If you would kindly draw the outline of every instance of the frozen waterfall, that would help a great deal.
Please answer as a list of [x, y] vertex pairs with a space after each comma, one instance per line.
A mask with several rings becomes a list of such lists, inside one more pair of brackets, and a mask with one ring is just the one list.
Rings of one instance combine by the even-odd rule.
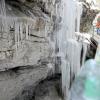
[[72, 80], [75, 73], [77, 73], [80, 68], [80, 54], [81, 52], [79, 43], [75, 40], [75, 29], [78, 33], [79, 32], [80, 26], [80, 19], [82, 12], [82, 4], [77, 2], [73, 0], [62, 0], [62, 11], [60, 11], [60, 15], [58, 16], [62, 16], [62, 26], [61, 30], [57, 33], [57, 42], [59, 49], [59, 54], [58, 54], [61, 58], [61, 63], [62, 79], [62, 91], [64, 96], [64, 100], [69, 100], [69, 91], [70, 85], [69, 85], [71, 80]]

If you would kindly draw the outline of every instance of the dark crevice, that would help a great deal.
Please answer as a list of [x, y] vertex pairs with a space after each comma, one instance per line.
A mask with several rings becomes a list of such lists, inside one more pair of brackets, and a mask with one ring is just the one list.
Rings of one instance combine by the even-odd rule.
[[31, 36], [39, 38], [44, 38], [46, 37], [41, 37], [36, 35], [30, 34], [30, 36]]
[[55, 88], [57, 92], [59, 97], [61, 97], [61, 86], [60, 88], [61, 85], [60, 84], [61, 74], [54, 74], [54, 75], [47, 77], [48, 78], [37, 80], [39, 81], [34, 84], [36, 85], [32, 85], [24, 87], [23, 91], [20, 91], [22, 92], [18, 94], [20, 95], [18, 95], [14, 98], [11, 100], [37, 100], [36, 97], [37, 95], [39, 98], [39, 95], [41, 99], [41, 96], [45, 96], [46, 93], [47, 95], [49, 91], [53, 91], [48, 87], [53, 87], [51, 86], [55, 87]]
[[[61, 74], [55, 74], [51, 76], [49, 76], [45, 79], [39, 82], [37, 86], [35, 88], [36, 91], [34, 91], [33, 99], [35, 100], [35, 97], [38, 96], [45, 96], [49, 90], [47, 89], [45, 89], [49, 87], [49, 85], [53, 86], [53, 84], [58, 94], [58, 96], [62, 97], [61, 88], [61, 81], [60, 83], [61, 79]], [[43, 89], [43, 88], [45, 85], [46, 87]]]

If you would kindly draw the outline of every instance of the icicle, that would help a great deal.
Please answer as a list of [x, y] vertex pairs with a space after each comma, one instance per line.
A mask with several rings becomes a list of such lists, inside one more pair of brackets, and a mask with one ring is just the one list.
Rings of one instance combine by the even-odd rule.
[[17, 44], [17, 38], [18, 28], [16, 23], [16, 19], [15, 21], [15, 32], [14, 30], [15, 38], [15, 56], [17, 56], [18, 47]]
[[52, 21], [52, 15], [53, 15], [51, 10], [51, 17], [50, 17]]
[[2, 32], [7, 32], [6, 28], [7, 30], [6, 19], [6, 13], [5, 0], [0, 0], [0, 14], [2, 18], [2, 22], [0, 24], [2, 24]]
[[23, 39], [23, 29], [22, 22], [20, 22], [20, 30], [21, 42]]
[[58, 4], [56, 4], [56, 15], [58, 15]]
[[0, 15], [0, 31], [2, 34], [2, 17]]
[[[18, 19], [16, 19], [16, 21], [15, 21], [15, 45], [16, 45], [16, 49], [18, 49], [18, 46], [19, 46], [19, 23], [18, 23]], [[17, 50], [16, 51], [17, 51]]]
[[34, 27], [32, 20], [29, 20], [29, 41], [32, 33], [33, 25]]
[[28, 41], [28, 24], [25, 25], [26, 33], [26, 38]]
[[28, 39], [30, 40], [31, 28], [31, 23], [28, 27], [28, 35], [29, 33]]
[[18, 22], [18, 33], [17, 34], [18, 38], [16, 39], [18, 39], [17, 44], [18, 42], [18, 48], [20, 45], [20, 26]]
[[82, 64], [83, 66], [86, 58], [87, 48], [87, 44], [85, 43], [83, 43], [83, 55], [82, 60]]
[[[62, 88], [64, 96], [66, 96], [66, 93], [68, 93], [69, 86], [70, 80], [70, 66], [69, 62], [66, 62], [65, 58], [63, 59], [62, 57], [62, 71], [61, 69], [62, 73]], [[65, 97], [64, 99], [66, 99]], [[66, 66], [66, 67], [65, 68], [65, 66]], [[66, 92], [66, 90], [67, 90], [67, 91]]]
[[0, 0], [0, 13], [2, 16], [6, 16], [6, 9], [5, 4], [5, 0]]
[[82, 12], [82, 4], [77, 2], [76, 5], [76, 17], [77, 21], [76, 25], [77, 23], [76, 32], [78, 32], [80, 31], [80, 20]]
[[45, 36], [46, 38], [48, 33], [47, 32], [46, 21], [45, 24]]
[[55, 4], [55, 0], [53, 0], [53, 6]]

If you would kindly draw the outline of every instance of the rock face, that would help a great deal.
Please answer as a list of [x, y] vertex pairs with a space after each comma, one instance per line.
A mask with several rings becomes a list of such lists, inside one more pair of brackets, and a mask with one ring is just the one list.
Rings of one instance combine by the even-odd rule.
[[[3, 100], [32, 100], [33, 92], [34, 88], [38, 83], [41, 80], [46, 78], [48, 73], [48, 69], [46, 65], [42, 66], [38, 66], [32, 67], [34, 66], [29, 66], [21, 68], [20, 67], [9, 71], [4, 72], [0, 72], [0, 99]], [[17, 95], [19, 95], [23, 98], [19, 99], [15, 99]]]
[[[61, 64], [61, 57], [58, 55], [57, 59], [55, 59], [57, 55], [56, 55], [59, 51], [57, 43], [56, 44], [57, 40], [55, 37], [57, 36], [57, 30], [58, 32], [61, 28], [62, 15], [59, 14], [59, 16], [57, 15], [61, 10], [61, 0], [6, 0], [6, 12], [7, 16], [3, 18], [3, 17], [0, 16], [0, 20], [2, 23], [2, 19], [7, 19], [4, 25], [5, 26], [3, 29], [0, 25], [0, 78], [0, 100], [33, 100], [34, 88], [40, 81], [44, 79], [49, 75], [53, 74], [53, 73], [55, 69], [58, 73], [59, 71], [58, 66], [62, 65]], [[52, 95], [54, 98], [51, 100], [61, 100], [55, 90], [55, 87], [50, 86], [53, 90], [54, 96], [51, 91], [46, 95], [50, 95], [50, 97], [44, 96], [43, 99], [46, 100], [52, 98]], [[78, 52], [77, 48], [81, 51], [78, 46], [76, 42], [74, 43], [69, 41], [68, 46], [73, 45], [74, 49], [72, 51], [74, 50]], [[70, 51], [70, 47], [69, 49], [68, 54], [68, 59], [66, 55], [66, 60], [68, 60], [69, 59], [72, 64], [74, 68], [74, 62], [72, 63], [71, 60], [77, 60], [73, 58], [73, 54], [69, 55]], [[42, 99], [38, 97], [37, 90], [35, 100], [40, 100]], [[75, 64], [75, 66], [79, 67], [81, 65], [79, 64]], [[6, 28], [6, 24], [10, 27]], [[71, 76], [71, 80], [73, 80], [73, 76]], [[47, 90], [51, 90], [48, 86]], [[70, 73], [69, 71], [70, 74], [74, 74], [74, 72]], [[68, 86], [70, 83], [70, 78], [69, 81]], [[6, 29], [9, 30], [9, 31], [4, 30]], [[78, 58], [81, 55], [79, 54]], [[41, 98], [41, 93], [40, 92], [40, 96]], [[56, 65], [56, 69], [54, 68]], [[57, 98], [55, 99], [55, 95]], [[45, 89], [44, 91], [41, 92], [45, 92]], [[37, 89], [40, 90], [40, 88]], [[75, 72], [77, 71], [76, 69]]]
[[[7, 16], [11, 15], [16, 16], [21, 19], [18, 20], [26, 21], [24, 20], [28, 20], [28, 18], [23, 18], [28, 16], [33, 19], [31, 20], [30, 20], [33, 26], [32, 26], [33, 28], [28, 31], [31, 31], [29, 35], [28, 33], [28, 38], [26, 37], [24, 33], [23, 36], [22, 40], [17, 41], [17, 46], [16, 44], [15, 34], [16, 35], [13, 31], [14, 30], [10, 30], [10, 32], [6, 33], [1, 33], [0, 36], [0, 70], [3, 70], [11, 68], [18, 66], [33, 65], [39, 63], [43, 59], [47, 59], [51, 57], [52, 56], [51, 51], [52, 53], [52, 48], [50, 44], [50, 35], [53, 31], [53, 22], [51, 18], [53, 15], [50, 16], [49, 13], [51, 14], [50, 10], [49, 8], [48, 14], [47, 14], [40, 9], [42, 9], [41, 5], [38, 4], [41, 2], [43, 2], [46, 6], [45, 2], [41, 1], [37, 3], [37, 1], [27, 2], [26, 3], [26, 0], [24, 4], [19, 2], [17, 0], [15, 1], [10, 0], [9, 3], [7, 0]], [[20, 33], [18, 36], [17, 34], [17, 39], [20, 38]], [[7, 17], [7, 21], [9, 20], [11, 20]], [[34, 7], [34, 2], [36, 3]], [[50, 3], [47, 4], [50, 6]], [[55, 8], [49, 7], [53, 9]], [[20, 5], [18, 4], [20, 3]], [[13, 16], [12, 18], [14, 18]], [[27, 4], [28, 3], [28, 6]]]
[[60, 81], [60, 76], [58, 73], [57, 75], [50, 77], [49, 77], [46, 79], [40, 82], [35, 88], [36, 91], [34, 93], [34, 99], [37, 100], [61, 100], [63, 99], [59, 96], [61, 96], [60, 93], [60, 84], [61, 86]]
[[[81, 19], [81, 23], [80, 32], [81, 32], [85, 33], [83, 32], [87, 33], [91, 32], [89, 33], [93, 32], [92, 28], [93, 30], [93, 22], [96, 16], [99, 12], [98, 10], [91, 9], [89, 2], [88, 4], [85, 0], [81, 2], [83, 2], [83, 13]], [[82, 0], [80, 0], [80, 1], [81, 1]]]
[[[13, 28], [11, 26], [8, 33], [4, 32], [0, 32], [0, 100], [32, 100], [33, 92], [34, 88], [38, 83], [40, 80], [45, 79], [48, 75], [52, 74], [54, 67], [54, 51], [55, 44], [51, 42], [55, 41], [54, 40], [54, 31], [56, 30], [57, 26], [57, 21], [55, 25], [56, 17], [56, 3], [60, 4], [60, 1], [56, 0], [51, 0], [53, 1], [47, 0], [6, 0], [7, 18], [8, 18], [7, 22], [10, 23], [9, 20], [13, 19], [14, 17], [18, 17], [20, 23], [20, 18], [24, 22], [29, 19], [31, 21], [32, 25], [31, 33], [30, 34], [28, 33], [27, 35], [23, 33], [23, 37], [24, 38], [20, 39], [20, 35], [21, 34], [17, 35], [17, 39], [21, 40], [16, 42], [15, 35]], [[19, 96], [20, 94], [21, 98]], [[19, 98], [16, 97], [18, 96]]]

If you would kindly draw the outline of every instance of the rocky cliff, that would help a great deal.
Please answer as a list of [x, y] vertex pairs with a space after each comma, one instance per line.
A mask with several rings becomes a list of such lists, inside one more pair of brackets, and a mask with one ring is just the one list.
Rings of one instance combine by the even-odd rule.
[[[44, 79], [49, 75], [49, 76], [53, 74], [54, 70], [55, 62], [54, 58], [56, 57], [54, 56], [55, 50], [55, 44], [52, 42], [56, 41], [54, 39], [55, 36], [54, 31], [56, 31], [59, 27], [57, 26], [60, 21], [56, 14], [56, 4], [60, 5], [60, 0], [6, 0], [6, 20], [6, 24], [10, 26], [7, 28], [8, 32], [4, 31], [2, 32], [1, 30], [0, 35], [0, 100], [34, 100], [33, 97], [34, 89], [33, 89], [40, 81]], [[20, 31], [16, 38], [14, 31], [13, 23], [16, 17], [18, 22], [17, 24], [20, 23], [18, 27], [17, 31]], [[27, 32], [22, 34], [20, 34], [22, 28], [20, 27], [26, 27], [23, 25], [27, 25], [29, 22], [28, 26], [31, 22], [31, 28], [27, 27], [26, 32], [28, 29], [28, 34]]]

